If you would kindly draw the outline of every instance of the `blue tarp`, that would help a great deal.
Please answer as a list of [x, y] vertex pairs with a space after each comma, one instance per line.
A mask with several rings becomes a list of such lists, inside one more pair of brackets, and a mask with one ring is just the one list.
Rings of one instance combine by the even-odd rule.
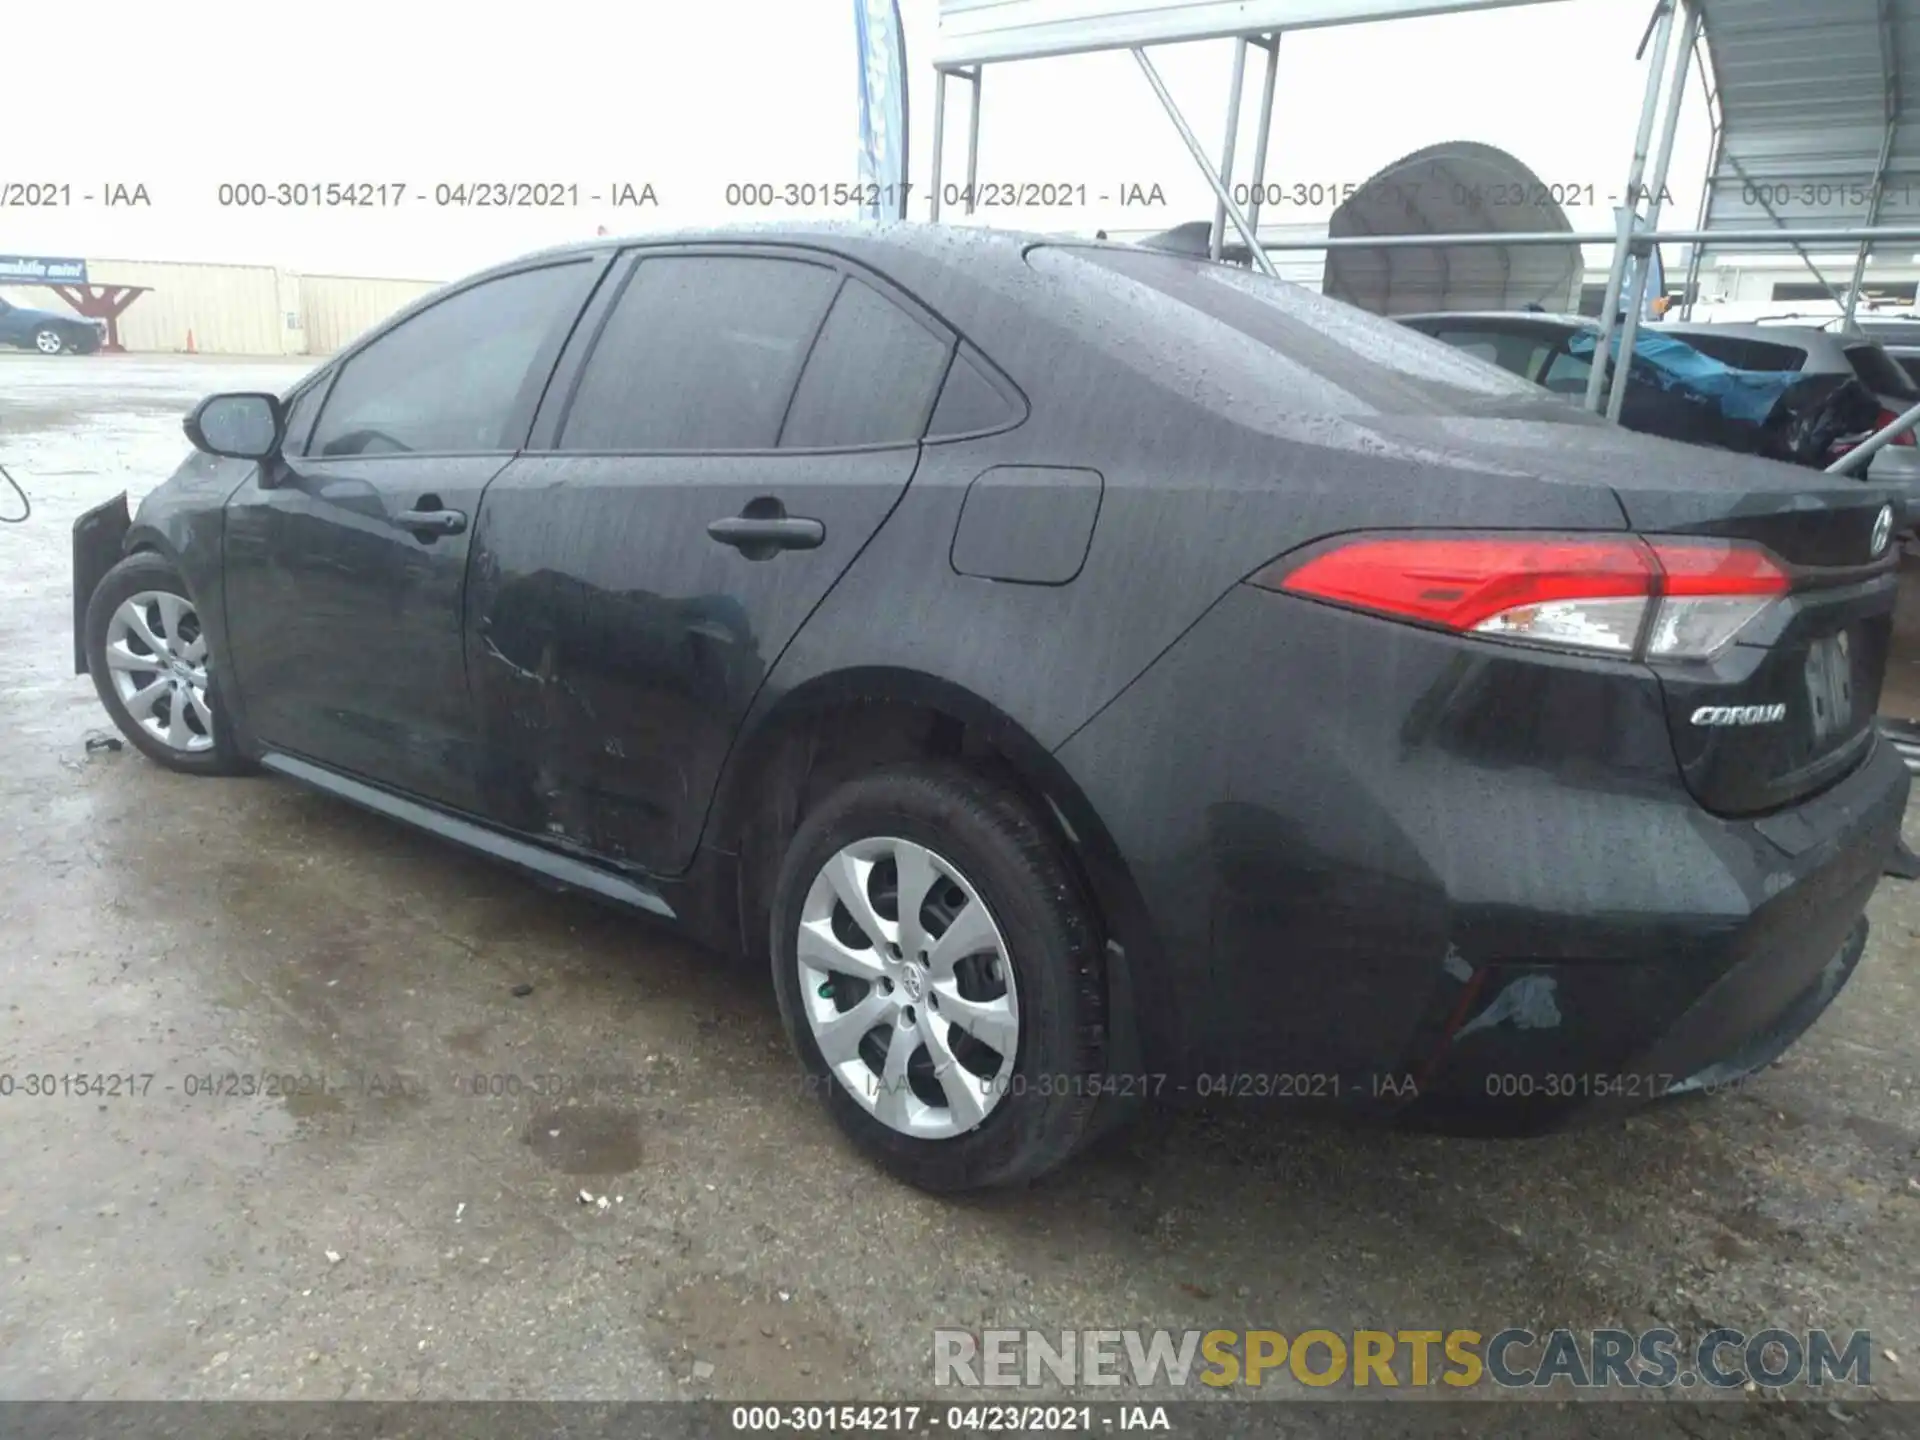
[[[1757, 425], [1765, 422], [1783, 395], [1806, 377], [1799, 371], [1748, 371], [1725, 365], [1680, 340], [1642, 330], [1635, 335], [1634, 358], [1647, 364], [1650, 378], [1663, 389], [1676, 390], [1713, 400], [1727, 419]], [[1582, 332], [1568, 341], [1570, 353], [1590, 362], [1596, 348], [1597, 332]], [[1620, 335], [1616, 331], [1611, 338], [1611, 354], [1618, 357]]]

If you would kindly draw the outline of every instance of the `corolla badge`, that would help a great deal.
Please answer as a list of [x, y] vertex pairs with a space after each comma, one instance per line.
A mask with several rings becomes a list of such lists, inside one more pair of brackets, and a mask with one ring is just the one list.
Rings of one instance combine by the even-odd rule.
[[1743, 726], [1775, 723], [1785, 718], [1786, 706], [1783, 702], [1766, 705], [1740, 706], [1704, 706], [1695, 710], [1690, 717], [1692, 724], [1698, 726]]
[[1870, 553], [1872, 558], [1877, 558], [1883, 554], [1891, 543], [1894, 517], [1891, 505], [1883, 505], [1876, 516], [1870, 537]]

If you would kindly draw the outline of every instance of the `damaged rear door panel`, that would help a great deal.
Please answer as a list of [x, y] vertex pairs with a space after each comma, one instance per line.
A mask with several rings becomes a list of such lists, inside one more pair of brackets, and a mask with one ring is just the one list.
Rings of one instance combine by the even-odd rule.
[[550, 388], [529, 449], [491, 484], [474, 544], [467, 612], [467, 660], [480, 731], [485, 810], [495, 821], [656, 874], [675, 874], [691, 861], [709, 800], [738, 726], [775, 660], [906, 491], [954, 338], [904, 298], [819, 251], [733, 245], [641, 249], [587, 313]]

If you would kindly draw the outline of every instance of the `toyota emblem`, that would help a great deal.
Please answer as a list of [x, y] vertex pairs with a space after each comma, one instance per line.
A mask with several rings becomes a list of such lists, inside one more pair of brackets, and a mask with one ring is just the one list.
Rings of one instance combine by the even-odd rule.
[[1892, 538], [1894, 519], [1892, 505], [1883, 505], [1876, 516], [1871, 533], [1870, 546], [1870, 554], [1872, 558], [1878, 558], [1887, 550]]

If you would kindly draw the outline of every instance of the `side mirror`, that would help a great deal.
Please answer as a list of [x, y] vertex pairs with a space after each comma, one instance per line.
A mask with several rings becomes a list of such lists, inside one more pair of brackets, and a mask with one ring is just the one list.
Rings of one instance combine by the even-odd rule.
[[197, 450], [216, 456], [263, 461], [277, 453], [284, 436], [286, 417], [278, 397], [266, 393], [236, 392], [213, 395], [202, 401], [184, 421], [185, 433]]

